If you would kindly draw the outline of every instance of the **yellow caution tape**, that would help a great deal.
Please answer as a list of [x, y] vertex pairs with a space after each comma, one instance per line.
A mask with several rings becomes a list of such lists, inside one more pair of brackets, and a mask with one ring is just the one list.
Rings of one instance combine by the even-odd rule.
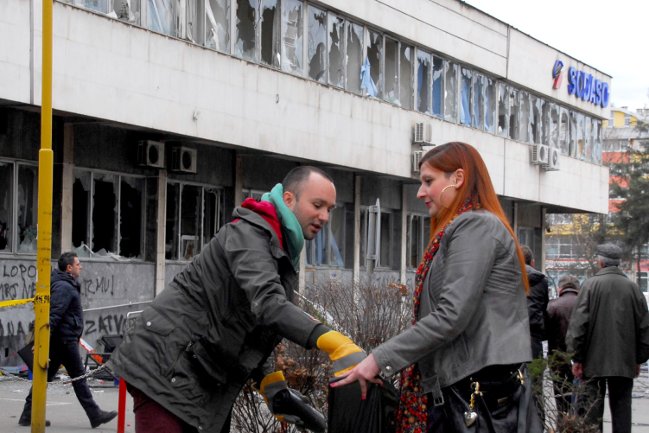
[[26, 299], [21, 299], [4, 301], [0, 301], [0, 308], [8, 307], [12, 307], [18, 305], [30, 303], [34, 302], [34, 298], [28, 298]]

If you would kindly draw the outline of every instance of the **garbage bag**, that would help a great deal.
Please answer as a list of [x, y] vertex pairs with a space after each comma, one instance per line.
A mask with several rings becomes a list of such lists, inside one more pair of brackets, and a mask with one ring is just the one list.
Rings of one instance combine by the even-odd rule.
[[394, 433], [396, 429], [395, 415], [398, 404], [398, 392], [392, 384], [384, 380], [382, 386], [368, 382], [368, 392], [365, 400], [361, 400], [360, 385], [356, 382], [336, 388], [329, 388], [328, 405], [328, 431], [334, 433]]

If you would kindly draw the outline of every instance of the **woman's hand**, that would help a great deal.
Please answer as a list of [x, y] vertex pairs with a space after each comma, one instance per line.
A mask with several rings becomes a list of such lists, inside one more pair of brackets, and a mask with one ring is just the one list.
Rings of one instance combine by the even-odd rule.
[[378, 384], [382, 384], [381, 380], [378, 376], [380, 370], [372, 353], [362, 361], [358, 364], [338, 381], [332, 383], [330, 386], [334, 388], [358, 381], [361, 389], [361, 399], [365, 401], [367, 393], [367, 381]]

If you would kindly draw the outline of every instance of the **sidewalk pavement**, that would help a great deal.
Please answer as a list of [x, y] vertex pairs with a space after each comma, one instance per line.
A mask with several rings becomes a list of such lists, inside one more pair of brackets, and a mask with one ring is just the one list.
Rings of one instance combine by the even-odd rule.
[[[76, 398], [71, 385], [64, 385], [53, 382], [48, 388], [46, 418], [51, 421], [51, 426], [45, 429], [47, 433], [74, 433], [78, 432], [115, 433], [117, 429], [117, 418], [110, 422], [95, 429], [91, 428], [88, 419]], [[31, 428], [18, 426], [18, 420], [24, 404], [24, 399], [29, 391], [32, 382], [10, 376], [0, 376], [0, 406], [2, 410], [0, 414], [0, 433], [29, 433]], [[634, 384], [632, 408], [633, 412], [633, 433], [649, 433], [649, 373], [644, 370]], [[111, 382], [90, 378], [89, 382], [94, 398], [103, 410], [117, 410], [118, 404], [118, 387]], [[127, 394], [125, 433], [135, 433], [134, 416], [132, 412], [132, 398]], [[611, 419], [607, 401], [604, 417], [604, 428], [603, 433], [611, 433]], [[247, 432], [231, 432], [235, 433], [249, 433]]]

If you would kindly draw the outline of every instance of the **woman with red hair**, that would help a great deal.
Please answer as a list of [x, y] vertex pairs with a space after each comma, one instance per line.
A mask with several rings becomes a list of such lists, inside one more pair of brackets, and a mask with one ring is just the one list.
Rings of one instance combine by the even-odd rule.
[[431, 237], [422, 261], [417, 269], [414, 296], [414, 316], [412, 326], [377, 347], [343, 379], [332, 385], [336, 387], [359, 380], [363, 399], [366, 394], [367, 382], [382, 383], [380, 378], [388, 378], [401, 371], [401, 394], [397, 419], [397, 432], [426, 432], [483, 431], [492, 433], [542, 431], [536, 408], [528, 406], [531, 400], [529, 386], [525, 386], [525, 364], [531, 360], [530, 339], [526, 301], [527, 280], [521, 248], [499, 202], [483, 159], [475, 148], [465, 143], [452, 142], [435, 147], [424, 155], [420, 163], [420, 187], [416, 197], [424, 201], [431, 217]]

